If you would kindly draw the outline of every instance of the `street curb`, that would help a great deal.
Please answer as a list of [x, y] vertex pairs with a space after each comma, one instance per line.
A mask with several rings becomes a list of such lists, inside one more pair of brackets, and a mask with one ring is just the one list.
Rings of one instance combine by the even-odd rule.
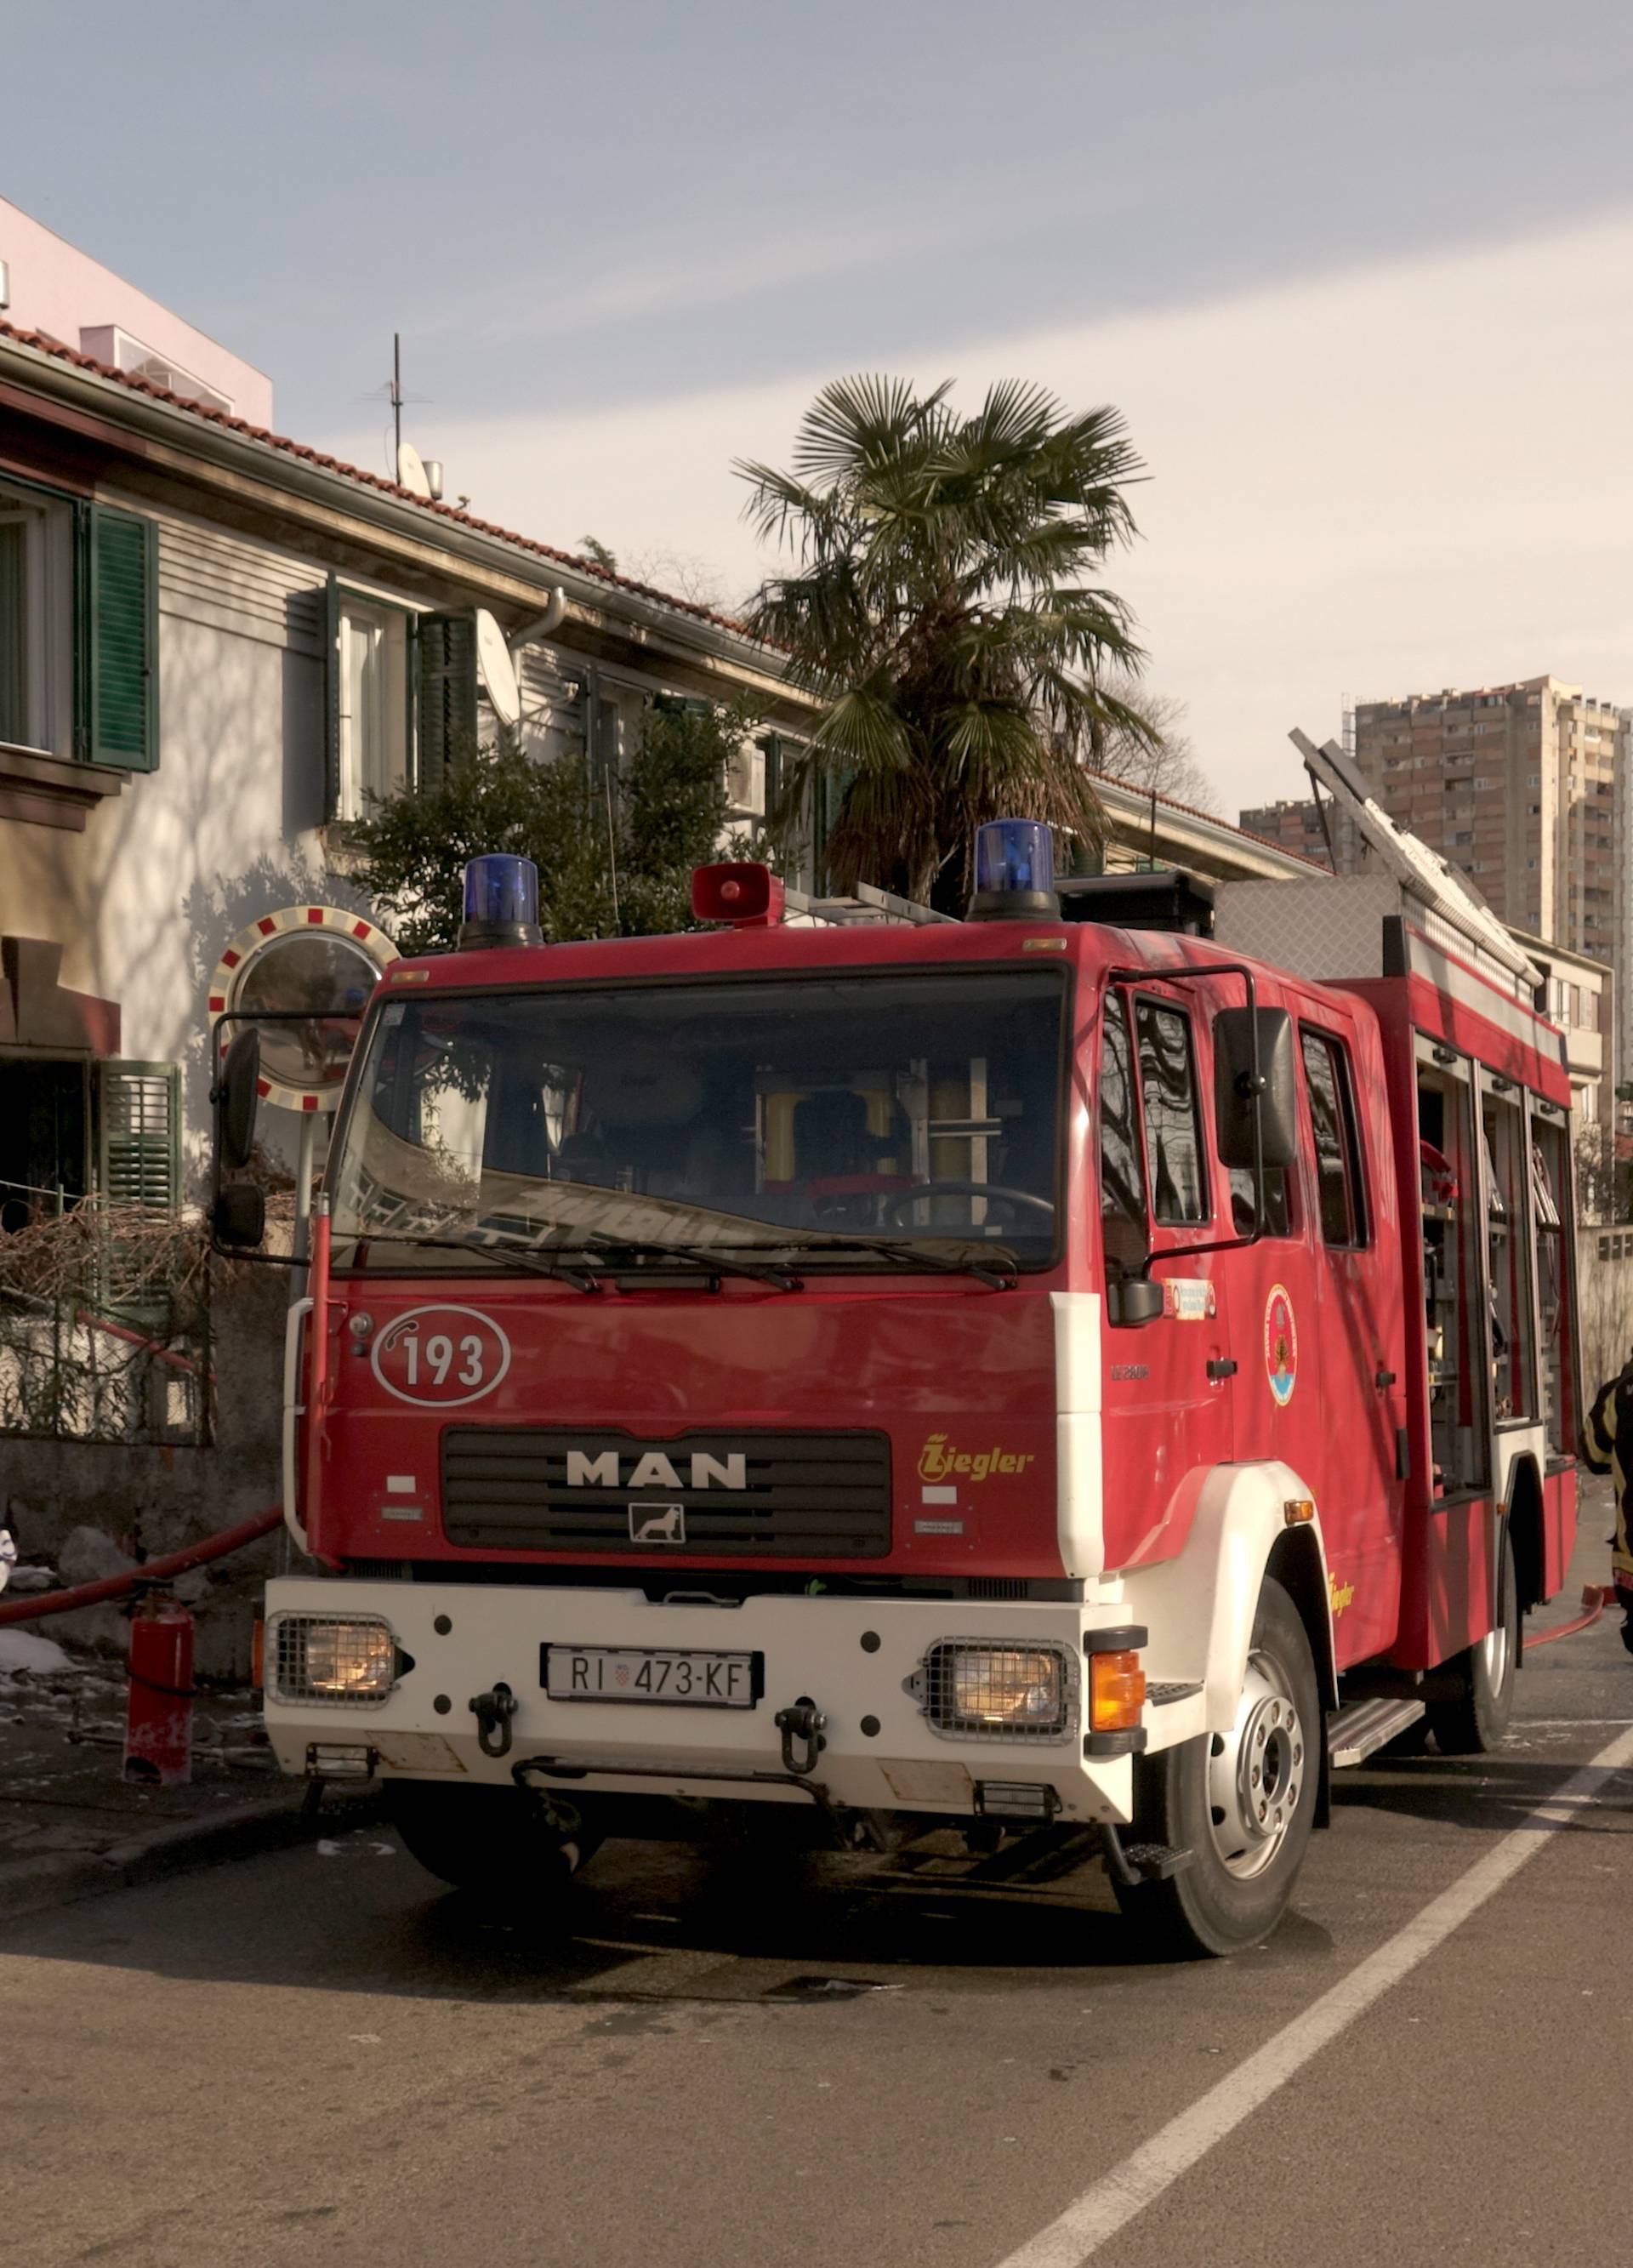
[[266, 1854], [370, 1823], [380, 1815], [379, 1792], [330, 1799], [323, 1808], [309, 1813], [303, 1786], [274, 1801], [239, 1805], [202, 1819], [166, 1825], [116, 1844], [95, 1857], [70, 1852], [12, 1861], [0, 1867], [0, 1917], [10, 1918], [128, 1888], [140, 1887], [226, 1862]]

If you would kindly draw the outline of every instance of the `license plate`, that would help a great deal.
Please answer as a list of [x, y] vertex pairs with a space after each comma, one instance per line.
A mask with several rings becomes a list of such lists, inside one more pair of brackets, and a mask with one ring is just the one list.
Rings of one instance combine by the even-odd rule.
[[548, 1698], [560, 1701], [753, 1709], [763, 1688], [762, 1658], [758, 1653], [607, 1647], [551, 1643], [541, 1646], [541, 1682]]

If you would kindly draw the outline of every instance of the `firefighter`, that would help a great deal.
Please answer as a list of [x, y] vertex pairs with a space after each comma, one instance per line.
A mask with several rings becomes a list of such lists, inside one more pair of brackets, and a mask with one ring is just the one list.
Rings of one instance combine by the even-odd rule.
[[1618, 1601], [1626, 1611], [1622, 1633], [1623, 1645], [1633, 1653], [1633, 1357], [1632, 1353], [1622, 1371], [1601, 1388], [1588, 1418], [1584, 1446], [1585, 1460], [1593, 1472], [1612, 1474], [1616, 1526], [1612, 1539], [1613, 1579]]

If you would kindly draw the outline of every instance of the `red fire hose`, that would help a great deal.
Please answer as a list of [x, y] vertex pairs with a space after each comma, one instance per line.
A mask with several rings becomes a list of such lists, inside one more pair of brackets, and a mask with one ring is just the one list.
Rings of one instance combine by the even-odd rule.
[[1616, 1602], [1616, 1593], [1612, 1587], [1585, 1586], [1583, 1594], [1583, 1605], [1585, 1611], [1576, 1618], [1538, 1633], [1526, 1639], [1522, 1650], [1526, 1651], [1578, 1632], [1591, 1626], [1601, 1617], [1607, 1607]]
[[274, 1506], [225, 1531], [222, 1531], [182, 1550], [147, 1562], [118, 1574], [61, 1592], [26, 1596], [11, 1602], [0, 1597], [0, 1626], [77, 1610], [121, 1596], [136, 1586], [166, 1581], [239, 1550], [274, 1530], [283, 1520], [282, 1506]]

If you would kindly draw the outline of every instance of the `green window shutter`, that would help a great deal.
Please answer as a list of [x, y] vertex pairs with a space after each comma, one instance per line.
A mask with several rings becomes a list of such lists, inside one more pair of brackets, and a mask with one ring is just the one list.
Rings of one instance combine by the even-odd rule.
[[92, 762], [137, 771], [153, 771], [158, 765], [157, 597], [157, 531], [152, 521], [94, 504], [85, 518], [87, 549], [82, 640], [88, 672], [89, 758]]
[[108, 1058], [96, 1063], [97, 1106], [96, 1117], [97, 1190], [109, 1211], [133, 1208], [174, 1212], [180, 1203], [180, 1071], [176, 1064]]
[[324, 593], [324, 815], [326, 822], [333, 822], [339, 815], [341, 786], [340, 771], [341, 658], [340, 650], [341, 603], [336, 577], [329, 575]]
[[418, 781], [423, 788], [437, 787], [452, 762], [475, 752], [477, 728], [477, 684], [474, 615], [462, 613], [420, 615], [416, 642], [418, 661], [416, 696], [419, 743]]

